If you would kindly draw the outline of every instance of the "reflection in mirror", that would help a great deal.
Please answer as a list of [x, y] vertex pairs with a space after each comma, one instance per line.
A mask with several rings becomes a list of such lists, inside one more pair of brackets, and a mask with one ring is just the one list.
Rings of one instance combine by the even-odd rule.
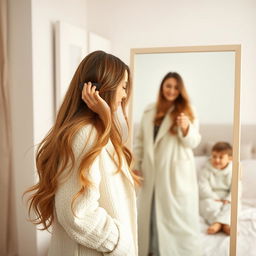
[[228, 255], [229, 245], [231, 201], [232, 153], [232, 139], [235, 75], [235, 52], [230, 51], [210, 52], [196, 52], [158, 53], [135, 54], [134, 61], [133, 128], [134, 126], [133, 149], [135, 157], [135, 172], [142, 177], [143, 181], [138, 194], [138, 224], [139, 256], [154, 255], [190, 256], [211, 255]]

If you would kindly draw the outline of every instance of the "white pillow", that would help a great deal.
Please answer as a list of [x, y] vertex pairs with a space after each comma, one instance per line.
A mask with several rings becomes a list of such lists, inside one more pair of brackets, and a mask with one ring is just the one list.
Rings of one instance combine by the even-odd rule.
[[242, 185], [242, 199], [248, 200], [256, 198], [256, 160], [245, 160], [241, 161], [241, 169], [242, 175], [241, 179]]
[[196, 156], [195, 158], [195, 162], [197, 173], [202, 170], [202, 169], [205, 165], [209, 157], [207, 156]]
[[208, 141], [208, 143], [207, 141], [205, 145], [206, 149], [205, 152], [206, 150], [206, 154], [207, 156], [211, 156], [211, 154], [213, 146], [217, 143], [213, 141]]
[[243, 160], [252, 159], [253, 147], [251, 143], [247, 144], [241, 144], [240, 154], [241, 160]]

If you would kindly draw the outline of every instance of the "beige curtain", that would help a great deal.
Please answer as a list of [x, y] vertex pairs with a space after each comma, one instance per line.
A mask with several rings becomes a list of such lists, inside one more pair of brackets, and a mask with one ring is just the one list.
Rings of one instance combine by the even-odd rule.
[[0, 256], [13, 256], [18, 255], [17, 250], [17, 244], [16, 233], [17, 235], [15, 216], [14, 190], [12, 173], [12, 169], [11, 126], [10, 109], [9, 92], [7, 72], [7, 0], [0, 0]]

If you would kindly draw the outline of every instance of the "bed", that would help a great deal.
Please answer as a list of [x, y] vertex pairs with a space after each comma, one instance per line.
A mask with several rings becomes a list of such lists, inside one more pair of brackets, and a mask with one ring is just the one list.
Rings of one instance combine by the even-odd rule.
[[[240, 206], [238, 220], [237, 253], [237, 256], [256, 256], [256, 131], [256, 125], [248, 125], [246, 126], [242, 126], [241, 143], [241, 172], [242, 172], [240, 184]], [[201, 170], [201, 169], [207, 160], [210, 154], [210, 150], [213, 144], [217, 141], [223, 140], [231, 142], [232, 140], [231, 134], [232, 134], [231, 126], [227, 125], [201, 125], [202, 142], [195, 151], [195, 159], [197, 170]], [[201, 218], [201, 238], [203, 246], [203, 256], [228, 256], [229, 254], [230, 237], [221, 232], [215, 235], [208, 235], [206, 232], [208, 226], [205, 222], [203, 218]]]
[[[252, 159], [250, 160], [242, 160], [241, 163], [243, 172], [242, 177], [242, 181], [241, 198], [240, 200], [241, 204], [239, 212], [238, 225], [237, 256], [256, 256], [256, 185], [256, 159]], [[203, 246], [203, 256], [228, 256], [229, 250], [229, 243], [230, 237], [221, 232], [215, 235], [211, 235], [205, 234], [208, 226], [205, 222], [202, 216], [200, 220], [201, 224], [201, 239]], [[207, 160], [208, 156], [200, 156], [195, 158], [198, 171], [202, 167]]]
[[[256, 256], [256, 125], [241, 125], [241, 168], [242, 173], [240, 185], [241, 196], [240, 199], [240, 207], [238, 221], [237, 255], [238, 256]], [[199, 146], [194, 150], [195, 160], [197, 170], [201, 170], [201, 169], [209, 157], [212, 146], [218, 141], [226, 141], [232, 143], [232, 125], [226, 124], [205, 124], [200, 126], [200, 132], [202, 136], [202, 140]], [[230, 237], [221, 232], [215, 235], [206, 235], [207, 225], [202, 217], [200, 220], [201, 224], [201, 239], [203, 246], [203, 256], [229, 256]], [[137, 131], [138, 125], [140, 124], [134, 124], [134, 131]]]

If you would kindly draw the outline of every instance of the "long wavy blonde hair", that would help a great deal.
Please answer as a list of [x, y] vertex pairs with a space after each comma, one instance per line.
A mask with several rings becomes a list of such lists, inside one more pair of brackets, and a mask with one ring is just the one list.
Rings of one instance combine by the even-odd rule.
[[[116, 91], [118, 85], [124, 77], [125, 71], [129, 72], [126, 92], [128, 97], [121, 102], [121, 108], [128, 127], [128, 121], [125, 109], [131, 93], [131, 84], [129, 67], [118, 58], [102, 51], [95, 51], [84, 58], [76, 70], [62, 104], [58, 112], [55, 123], [46, 136], [39, 145], [36, 152], [36, 166], [39, 179], [38, 183], [25, 191], [23, 195], [32, 193], [28, 199], [30, 220], [37, 225], [42, 224], [42, 230], [48, 229], [51, 225], [54, 219], [54, 201], [55, 193], [59, 183], [60, 176], [63, 172], [71, 159], [71, 165], [68, 173], [70, 173], [75, 164], [75, 158], [72, 149], [72, 142], [74, 137], [83, 126], [90, 124], [97, 129], [97, 141], [87, 153], [83, 155], [78, 169], [79, 177], [79, 181], [81, 186], [79, 192], [73, 197], [71, 206], [74, 214], [74, 203], [77, 198], [82, 195], [91, 184], [87, 174], [91, 165], [100, 152], [103, 146], [111, 139], [117, 155], [117, 172], [122, 172], [122, 156], [124, 155], [130, 169], [130, 172], [136, 184], [139, 184], [139, 178], [132, 172], [133, 158], [131, 153], [122, 140], [120, 123], [114, 115]], [[100, 83], [99, 95], [107, 102], [111, 110], [111, 119], [106, 123], [101, 120], [98, 115], [89, 108], [81, 98], [81, 91], [79, 84], [90, 81]], [[30, 218], [32, 209], [36, 215], [35, 219]]]
[[161, 82], [158, 95], [157, 106], [156, 114], [154, 120], [154, 124], [158, 126], [160, 125], [165, 115], [170, 107], [170, 103], [165, 97], [163, 93], [163, 86], [166, 80], [170, 78], [172, 78], [176, 79], [179, 93], [178, 97], [175, 99], [174, 104], [173, 102], [174, 107], [173, 111], [170, 112], [170, 117], [172, 121], [172, 124], [169, 130], [171, 134], [175, 134], [177, 133], [177, 129], [176, 120], [177, 118], [182, 112], [187, 115], [190, 120], [193, 121], [195, 117], [190, 105], [190, 102], [189, 97], [184, 84], [182, 77], [176, 72], [168, 72], [164, 77]]

